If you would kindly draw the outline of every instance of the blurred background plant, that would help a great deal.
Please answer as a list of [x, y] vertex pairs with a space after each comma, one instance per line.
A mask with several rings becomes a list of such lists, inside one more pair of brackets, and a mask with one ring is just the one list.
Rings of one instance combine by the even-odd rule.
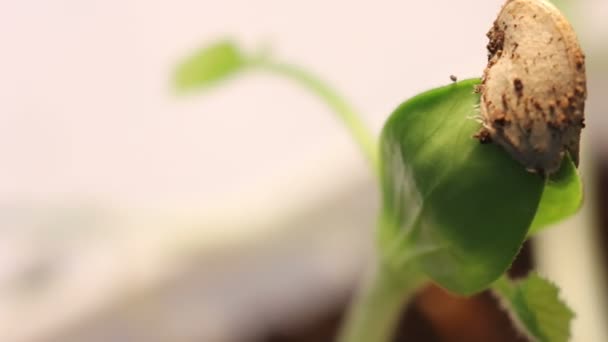
[[[235, 81], [233, 86], [184, 101], [173, 96], [167, 79], [183, 53], [229, 33], [254, 50], [260, 38], [269, 37], [281, 57], [315, 69], [352, 100], [376, 133], [397, 104], [420, 91], [446, 83], [449, 75], [478, 76], [485, 64], [486, 31], [503, 1], [446, 1], [410, 4], [401, 2], [363, 3], [314, 1], [298, 4], [267, 0], [254, 2], [234, 0], [217, 3], [186, 1], [50, 1], [31, 1], [0, 3], [0, 40], [3, 44], [0, 86], [0, 155], [3, 159], [0, 185], [0, 341], [328, 341], [369, 255], [372, 242], [368, 237], [376, 219], [378, 195], [371, 174], [349, 138], [325, 106], [281, 81], [258, 73]], [[517, 264], [533, 265], [561, 286], [564, 298], [576, 312], [573, 341], [602, 341], [606, 339], [606, 202], [608, 192], [604, 111], [608, 105], [601, 95], [608, 90], [607, 5], [603, 0], [563, 1], [587, 52], [589, 84], [588, 127], [584, 133], [582, 173], [586, 184], [586, 205], [577, 216], [542, 234], [526, 248]], [[486, 294], [469, 300], [456, 299], [435, 288], [427, 288], [404, 314], [401, 330], [429, 341], [481, 341], [495, 335], [513, 338], [511, 327]]]

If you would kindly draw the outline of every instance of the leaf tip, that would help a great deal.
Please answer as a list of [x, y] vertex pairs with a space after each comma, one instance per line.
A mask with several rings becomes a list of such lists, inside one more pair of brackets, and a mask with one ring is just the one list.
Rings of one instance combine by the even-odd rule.
[[198, 88], [202, 88], [211, 86], [231, 76], [243, 68], [246, 64], [246, 60], [234, 42], [228, 39], [223, 39], [200, 49], [180, 62], [174, 72], [173, 79], [174, 86], [178, 92], [182, 92]]

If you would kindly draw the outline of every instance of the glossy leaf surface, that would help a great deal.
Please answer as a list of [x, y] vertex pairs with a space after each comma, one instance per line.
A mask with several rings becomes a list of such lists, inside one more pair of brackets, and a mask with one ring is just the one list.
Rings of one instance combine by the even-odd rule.
[[421, 94], [401, 105], [391, 116], [384, 127], [381, 139], [381, 169], [383, 200], [383, 209], [379, 240], [384, 261], [398, 268], [403, 260], [413, 260], [424, 273], [440, 285], [453, 292], [468, 295], [485, 289], [507, 269], [519, 250], [534, 217], [543, 191], [544, 182], [542, 178], [527, 171], [498, 146], [491, 144], [481, 145], [473, 136], [481, 125], [472, 118], [480, 96], [472, 91], [479, 80], [467, 80]]

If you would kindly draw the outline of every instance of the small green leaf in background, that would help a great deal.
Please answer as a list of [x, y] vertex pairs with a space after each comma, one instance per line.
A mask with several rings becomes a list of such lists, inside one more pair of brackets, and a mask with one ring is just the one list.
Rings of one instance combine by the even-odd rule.
[[542, 194], [544, 182], [540, 176], [528, 172], [496, 144], [481, 144], [473, 136], [480, 127], [480, 123], [470, 117], [476, 114], [475, 106], [479, 103], [479, 95], [474, 93], [474, 87], [479, 81], [475, 79], [460, 82], [421, 94], [401, 105], [391, 116], [384, 127], [381, 139], [381, 168], [383, 203], [379, 240], [383, 261], [395, 269], [400, 267], [403, 261], [411, 261], [418, 265], [419, 269], [442, 287], [459, 294], [468, 295], [485, 289], [507, 269], [518, 252], [534, 216]]
[[528, 335], [533, 337], [540, 342], [568, 342], [570, 335], [570, 328], [574, 313], [564, 302], [559, 299], [559, 289], [553, 284], [536, 274], [532, 274], [525, 279], [514, 283], [504, 276], [493, 285], [493, 289], [515, 322], [519, 324], [518, 328], [523, 329]]
[[246, 58], [241, 53], [236, 45], [229, 41], [221, 41], [204, 48], [199, 51], [180, 63], [176, 71], [174, 81], [179, 90], [185, 90], [212, 86], [221, 81], [233, 75], [244, 68], [247, 64]]
[[535, 234], [545, 228], [575, 214], [580, 209], [583, 199], [583, 186], [575, 166], [569, 157], [564, 159], [563, 164], [559, 171], [548, 179], [543, 192], [537, 213], [530, 228], [529, 235]]

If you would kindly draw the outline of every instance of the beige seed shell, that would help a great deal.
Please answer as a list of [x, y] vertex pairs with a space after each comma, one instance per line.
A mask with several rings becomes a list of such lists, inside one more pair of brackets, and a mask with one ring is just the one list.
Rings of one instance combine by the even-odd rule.
[[499, 144], [530, 171], [548, 175], [558, 170], [565, 151], [569, 152], [574, 161], [578, 164], [579, 144], [581, 130], [584, 126], [584, 108], [586, 96], [585, 58], [573, 29], [565, 17], [551, 4], [543, 0], [507, 0], [488, 34], [490, 41], [488, 45], [489, 61], [482, 78], [480, 111], [483, 127], [478, 136]]

